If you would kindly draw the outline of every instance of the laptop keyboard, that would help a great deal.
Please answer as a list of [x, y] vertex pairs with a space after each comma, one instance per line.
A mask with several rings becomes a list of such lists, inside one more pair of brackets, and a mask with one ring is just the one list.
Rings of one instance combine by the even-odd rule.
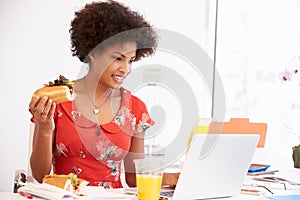
[[165, 190], [166, 191], [161, 191], [160, 194], [161, 197], [172, 197], [174, 193], [174, 190], [167, 191]]
[[[161, 190], [160, 193], [160, 200], [168, 200], [172, 198], [174, 193], [174, 190], [168, 190], [164, 189], [166, 190]], [[136, 188], [128, 188], [130, 189], [126, 189], [125, 191], [130, 194], [136, 194], [137, 196], [137, 192]]]

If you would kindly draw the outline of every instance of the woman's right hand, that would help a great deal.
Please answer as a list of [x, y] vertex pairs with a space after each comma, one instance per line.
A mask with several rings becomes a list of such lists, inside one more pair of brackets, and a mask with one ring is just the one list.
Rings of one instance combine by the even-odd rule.
[[50, 99], [46, 96], [41, 97], [37, 96], [33, 97], [32, 98], [29, 105], [29, 109], [33, 116], [34, 117], [35, 125], [38, 126], [39, 130], [42, 130], [49, 133], [50, 135], [55, 128], [54, 120], [53, 118], [56, 104], [54, 103], [52, 99]]
[[32, 171], [32, 175], [37, 181], [41, 183], [45, 175], [50, 173], [52, 166], [52, 151], [54, 135], [55, 126], [54, 121], [54, 117], [53, 119], [56, 104], [50, 99], [46, 96], [40, 97], [41, 96], [36, 96], [31, 99], [29, 106], [29, 109], [33, 116], [35, 125], [34, 128], [34, 133], [32, 143], [32, 151], [30, 159], [30, 164]]

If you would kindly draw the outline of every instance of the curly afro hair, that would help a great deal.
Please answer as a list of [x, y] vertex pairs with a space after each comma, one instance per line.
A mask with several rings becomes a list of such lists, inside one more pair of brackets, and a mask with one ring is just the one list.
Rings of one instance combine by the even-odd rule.
[[109, 0], [106, 2], [93, 2], [85, 5], [85, 7], [75, 13], [75, 17], [71, 23], [70, 33], [71, 39], [71, 48], [73, 56], [77, 56], [81, 62], [89, 63], [88, 55], [94, 48], [98, 48], [100, 44], [102, 49], [109, 45], [121, 42], [136, 42], [137, 46], [136, 61], [144, 57], [154, 54], [157, 46], [157, 34], [149, 23], [140, 15], [138, 13], [131, 10], [127, 7], [113, 0]]

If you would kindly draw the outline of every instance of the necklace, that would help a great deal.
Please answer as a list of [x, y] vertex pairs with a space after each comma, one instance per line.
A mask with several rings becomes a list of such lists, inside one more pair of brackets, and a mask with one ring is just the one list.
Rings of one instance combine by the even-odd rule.
[[87, 86], [86, 81], [85, 75], [84, 78], [84, 85], [87, 92], [87, 94], [89, 98], [89, 99], [93, 105], [94, 106], [93, 110], [92, 110], [95, 115], [96, 115], [100, 112], [100, 108], [110, 99], [112, 93], [112, 89], [109, 94], [103, 103], [99, 106], [96, 105], [93, 100], [90, 96]]

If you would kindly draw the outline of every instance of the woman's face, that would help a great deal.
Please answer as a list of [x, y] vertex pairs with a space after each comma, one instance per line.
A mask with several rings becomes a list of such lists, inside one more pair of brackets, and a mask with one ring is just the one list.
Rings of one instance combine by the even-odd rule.
[[90, 62], [91, 60], [90, 66], [91, 64], [90, 72], [98, 78], [98, 85], [100, 84], [104, 87], [112, 88], [114, 89], [119, 88], [124, 81], [127, 75], [131, 72], [132, 68], [132, 63], [135, 59], [137, 46], [135, 42], [127, 42], [123, 43], [117, 44], [107, 47], [103, 52], [94, 52], [90, 54]]

